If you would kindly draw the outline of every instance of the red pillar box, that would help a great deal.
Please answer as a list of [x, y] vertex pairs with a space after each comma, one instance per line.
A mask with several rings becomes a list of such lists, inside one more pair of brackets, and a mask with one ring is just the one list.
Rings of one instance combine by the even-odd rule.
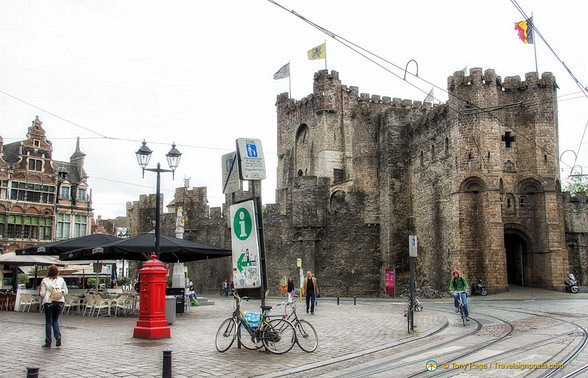
[[152, 254], [151, 259], [145, 263], [143, 269], [139, 270], [140, 278], [140, 312], [136, 327], [134, 329], [133, 337], [149, 339], [170, 338], [170, 330], [165, 315], [165, 295], [167, 270], [163, 268], [163, 263], [156, 259], [155, 254]]

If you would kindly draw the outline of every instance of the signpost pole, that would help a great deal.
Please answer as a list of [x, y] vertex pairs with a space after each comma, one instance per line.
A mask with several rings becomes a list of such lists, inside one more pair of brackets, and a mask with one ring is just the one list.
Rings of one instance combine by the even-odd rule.
[[257, 181], [252, 180], [250, 184], [255, 207], [256, 216], [259, 239], [259, 255], [261, 275], [261, 305], [265, 307], [265, 297], [267, 289], [267, 282], [266, 265], [265, 254], [264, 241], [263, 226], [262, 213], [261, 194], [257, 194], [256, 189], [256, 183], [258, 182], [261, 187], [261, 181]]
[[409, 324], [409, 332], [414, 332], [414, 300], [416, 293], [414, 274], [413, 260], [417, 257], [417, 236], [411, 235], [409, 237], [409, 266], [410, 270], [409, 291], [409, 310], [407, 315]]

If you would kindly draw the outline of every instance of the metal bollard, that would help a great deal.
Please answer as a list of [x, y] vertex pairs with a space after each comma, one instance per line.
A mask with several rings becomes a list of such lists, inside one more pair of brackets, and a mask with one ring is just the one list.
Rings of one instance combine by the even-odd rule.
[[34, 366], [28, 366], [27, 369], [27, 378], [38, 378], [39, 376], [39, 371], [40, 367], [38, 366]]
[[356, 296], [354, 296], [354, 305], [356, 305]]
[[163, 363], [162, 378], [171, 378], [172, 376], [172, 360], [171, 358], [172, 350], [168, 349], [163, 351]]
[[341, 304], [339, 302], [339, 296], [337, 296], [337, 305]]

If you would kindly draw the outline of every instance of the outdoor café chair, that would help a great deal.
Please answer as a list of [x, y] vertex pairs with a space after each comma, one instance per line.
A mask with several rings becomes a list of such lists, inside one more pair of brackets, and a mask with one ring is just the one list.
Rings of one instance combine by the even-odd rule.
[[94, 299], [95, 299], [94, 309], [96, 312], [96, 317], [97, 317], [101, 314], [103, 309], [106, 309], [107, 311], [108, 316], [110, 316], [110, 301], [107, 300], [98, 295], [95, 295]]
[[85, 297], [85, 306], [82, 316], [85, 316], [86, 310], [88, 310], [89, 316], [92, 316], [94, 309], [95, 302], [94, 297], [90, 294], [86, 294]]

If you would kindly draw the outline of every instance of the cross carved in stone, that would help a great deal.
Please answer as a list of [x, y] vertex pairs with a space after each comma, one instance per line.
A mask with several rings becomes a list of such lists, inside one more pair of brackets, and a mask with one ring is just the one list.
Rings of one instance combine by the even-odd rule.
[[502, 141], [504, 141], [507, 148], [509, 148], [511, 147], [511, 143], [515, 141], [515, 136], [511, 136], [511, 132], [507, 131], [502, 137]]

